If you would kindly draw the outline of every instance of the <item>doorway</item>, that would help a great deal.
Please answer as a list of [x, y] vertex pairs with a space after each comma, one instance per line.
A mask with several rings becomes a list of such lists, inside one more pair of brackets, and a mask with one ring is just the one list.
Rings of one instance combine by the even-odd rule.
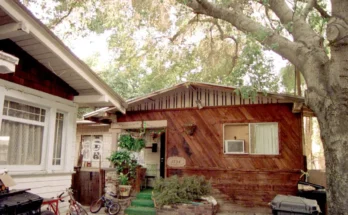
[[166, 140], [166, 134], [165, 132], [161, 134], [160, 139], [160, 176], [161, 178], [165, 178], [165, 152], [166, 148], [165, 150]]

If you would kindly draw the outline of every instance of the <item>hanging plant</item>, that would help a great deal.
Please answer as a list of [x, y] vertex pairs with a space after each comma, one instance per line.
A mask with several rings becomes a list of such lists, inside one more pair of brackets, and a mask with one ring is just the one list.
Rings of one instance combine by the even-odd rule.
[[133, 147], [133, 151], [138, 152], [145, 147], [145, 140], [143, 139], [135, 139]]
[[133, 147], [135, 140], [130, 134], [122, 134], [119, 139], [119, 147], [125, 149], [130, 150], [128, 151], [132, 151], [131, 148]]
[[145, 147], [145, 143], [144, 139], [141, 138], [137, 139], [133, 138], [130, 134], [124, 134], [120, 136], [119, 141], [119, 147], [130, 151], [138, 152]]
[[185, 133], [189, 135], [193, 135], [195, 131], [197, 126], [195, 124], [191, 123], [186, 123], [188, 124], [184, 124], [184, 129]]

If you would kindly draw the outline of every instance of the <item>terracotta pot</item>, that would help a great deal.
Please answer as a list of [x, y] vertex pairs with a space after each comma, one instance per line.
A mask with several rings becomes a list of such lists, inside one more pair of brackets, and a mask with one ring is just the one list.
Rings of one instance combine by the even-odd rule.
[[120, 196], [127, 197], [130, 195], [131, 187], [131, 185], [119, 185], [120, 192]]

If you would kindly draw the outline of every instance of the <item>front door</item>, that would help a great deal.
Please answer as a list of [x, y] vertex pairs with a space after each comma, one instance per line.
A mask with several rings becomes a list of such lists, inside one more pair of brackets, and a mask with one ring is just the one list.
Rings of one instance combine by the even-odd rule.
[[160, 145], [161, 143], [160, 148], [160, 177], [165, 178], [165, 153], [166, 133], [162, 133], [160, 139]]

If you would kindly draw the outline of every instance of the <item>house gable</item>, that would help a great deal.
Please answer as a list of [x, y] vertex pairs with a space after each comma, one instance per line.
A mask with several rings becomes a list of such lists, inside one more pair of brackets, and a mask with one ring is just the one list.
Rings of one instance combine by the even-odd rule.
[[258, 92], [254, 98], [244, 98], [236, 92], [237, 88], [220, 85], [211, 84], [195, 82], [186, 82], [167, 89], [160, 90], [141, 97], [129, 100], [127, 111], [140, 111], [157, 110], [172, 109], [195, 108], [243, 105], [266, 104], [289, 103], [303, 103], [304, 99], [301, 97], [282, 94], [264, 93]]

